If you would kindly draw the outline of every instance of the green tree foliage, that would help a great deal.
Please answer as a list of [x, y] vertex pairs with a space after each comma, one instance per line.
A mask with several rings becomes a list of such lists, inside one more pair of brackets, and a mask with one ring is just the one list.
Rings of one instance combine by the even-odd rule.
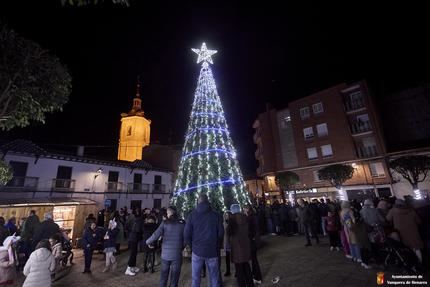
[[411, 156], [406, 156], [400, 157], [390, 162], [390, 167], [398, 173], [404, 178], [412, 185], [413, 189], [418, 189], [418, 183], [424, 181], [427, 177], [428, 173], [430, 169], [430, 157], [422, 155], [413, 155]]
[[300, 181], [299, 176], [295, 173], [291, 171], [284, 171], [286, 172], [281, 172], [276, 175], [275, 178], [276, 183], [280, 188], [280, 189], [284, 191], [292, 188]]
[[352, 166], [344, 164], [335, 164], [323, 168], [318, 171], [319, 178], [323, 180], [329, 181], [332, 185], [333, 186], [339, 189], [340, 189], [344, 182], [352, 178], [354, 173], [354, 169]]
[[6, 185], [12, 178], [13, 176], [12, 168], [5, 162], [0, 160], [0, 186]]
[[36, 43], [20, 36], [14, 31], [4, 26], [0, 26], [0, 129], [7, 130], [17, 127], [24, 127], [30, 124], [31, 121], [36, 121], [44, 123], [45, 117], [45, 113], [57, 111], [61, 111], [63, 106], [68, 100], [69, 95], [71, 91], [71, 77], [64, 65], [61, 64], [59, 59], [51, 54]]

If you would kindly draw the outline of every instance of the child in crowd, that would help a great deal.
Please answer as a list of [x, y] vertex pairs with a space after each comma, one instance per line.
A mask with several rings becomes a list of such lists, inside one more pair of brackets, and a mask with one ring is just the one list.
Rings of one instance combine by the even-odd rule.
[[55, 278], [55, 273], [56, 273], [60, 270], [61, 266], [62, 252], [62, 244], [61, 235], [59, 234], [54, 234], [49, 238], [49, 242], [52, 250], [52, 255], [54, 256], [55, 262], [55, 269], [53, 273], [51, 275], [51, 279], [54, 280]]
[[330, 245], [330, 251], [334, 250], [335, 247], [338, 252], [340, 250], [339, 245], [340, 247], [340, 235], [339, 237], [340, 226], [339, 221], [336, 215], [337, 214], [330, 211], [327, 213], [327, 217], [325, 229], [327, 232], [329, 237]]
[[117, 224], [115, 220], [110, 220], [109, 222], [108, 229], [105, 235], [104, 236], [104, 251], [106, 255], [106, 265], [102, 272], [107, 272], [111, 267], [113, 272], [116, 269], [117, 265], [115, 254], [117, 252], [116, 245], [116, 239], [120, 230], [117, 228]]
[[[155, 254], [155, 249], [153, 249], [149, 248], [146, 244], [143, 245], [144, 257], [144, 272], [147, 272], [149, 267], [152, 274], [154, 272]], [[156, 220], [154, 216], [150, 215], [145, 220], [144, 226], [143, 229], [143, 238], [142, 242], [146, 242], [146, 240], [150, 238], [157, 228]]]

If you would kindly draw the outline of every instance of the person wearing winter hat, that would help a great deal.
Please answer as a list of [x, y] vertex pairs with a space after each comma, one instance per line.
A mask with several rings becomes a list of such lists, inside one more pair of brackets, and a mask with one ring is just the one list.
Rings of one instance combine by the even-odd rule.
[[386, 217], [389, 222], [393, 223], [394, 228], [398, 231], [402, 242], [409, 248], [414, 250], [419, 261], [422, 262], [422, 255], [421, 250], [424, 246], [424, 244], [419, 233], [418, 227], [421, 223], [421, 220], [415, 211], [410, 207], [406, 205], [405, 201], [400, 199], [396, 199], [394, 207], [389, 211]]
[[375, 208], [373, 202], [369, 199], [365, 199], [363, 207], [360, 211], [360, 215], [361, 217], [368, 226], [369, 227], [371, 227], [375, 225], [383, 225], [385, 222], [385, 220], [381, 213]]
[[13, 245], [16, 242], [20, 240], [20, 236], [16, 236], [12, 235], [14, 236], [9, 236], [4, 239], [3, 244], [0, 248], [0, 286], [14, 285], [14, 281], [16, 277], [16, 270], [15, 265], [16, 261], [15, 252]]
[[251, 259], [251, 246], [249, 230], [249, 224], [246, 215], [240, 212], [240, 205], [236, 204], [232, 204], [229, 210], [233, 213], [230, 217], [227, 229], [228, 236], [230, 244], [231, 252], [231, 261], [235, 264], [235, 268], [237, 276], [237, 280], [238, 286], [254, 286], [253, 278], [251, 269], [249, 262]]

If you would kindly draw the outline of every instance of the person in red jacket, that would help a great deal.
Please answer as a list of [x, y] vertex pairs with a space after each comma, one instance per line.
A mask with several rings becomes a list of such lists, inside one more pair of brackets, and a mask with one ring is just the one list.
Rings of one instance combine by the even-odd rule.
[[329, 211], [327, 214], [326, 224], [325, 228], [328, 234], [330, 243], [330, 251], [334, 250], [335, 247], [338, 252], [340, 249], [340, 235], [339, 237], [340, 225], [339, 218], [337, 217], [335, 213]]

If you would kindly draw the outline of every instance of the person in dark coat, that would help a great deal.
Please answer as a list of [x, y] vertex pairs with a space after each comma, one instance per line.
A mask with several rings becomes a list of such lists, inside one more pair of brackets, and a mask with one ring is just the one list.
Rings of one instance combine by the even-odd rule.
[[309, 207], [311, 206], [301, 199], [299, 199], [298, 202], [299, 205], [301, 210], [301, 218], [307, 242], [305, 246], [311, 246], [311, 239], [310, 241], [311, 236], [315, 238], [316, 239], [316, 243], [319, 243], [319, 240], [316, 229], [317, 229], [317, 216], [315, 213], [315, 208]]
[[143, 225], [144, 224], [142, 215], [140, 209], [136, 209], [135, 214], [135, 220], [133, 226], [129, 235], [129, 241], [130, 253], [128, 262], [128, 266], [125, 273], [127, 275], [134, 276], [139, 270], [140, 269], [136, 267], [136, 261], [138, 249], [138, 244], [141, 239], [142, 241]]
[[89, 214], [87, 218], [85, 220], [84, 229], [84, 233], [88, 228], [89, 227], [90, 227], [92, 223], [96, 223], [96, 217], [95, 219], [94, 214], [90, 213], [92, 214]]
[[97, 248], [97, 243], [99, 239], [96, 230], [97, 226], [95, 222], [93, 222], [84, 232], [83, 236], [82, 241], [84, 252], [85, 261], [85, 265], [83, 273], [91, 273], [90, 267], [91, 267], [92, 258], [94, 250]]
[[15, 217], [11, 217], [8, 221], [6, 225], [4, 226], [10, 231], [8, 232], [12, 235], [14, 234], [19, 235], [17, 234], [18, 230], [16, 224], [16, 219]]
[[34, 233], [32, 245], [35, 247], [39, 241], [44, 240], [44, 239], [49, 240], [50, 237], [55, 234], [60, 233], [60, 229], [58, 225], [53, 220], [53, 214], [48, 212], [49, 213], [45, 213], [44, 217], [44, 221], [40, 224], [37, 227]]
[[202, 268], [205, 263], [210, 277], [211, 286], [217, 287], [221, 285], [219, 259], [220, 248], [222, 244], [224, 232], [222, 221], [222, 216], [213, 210], [210, 205], [206, 194], [202, 193], [199, 196], [197, 207], [191, 212], [186, 221], [184, 232], [184, 238], [185, 244], [191, 247], [192, 251], [192, 286], [195, 287], [200, 286]]
[[145, 222], [143, 226], [142, 241], [143, 244], [142, 248], [144, 253], [144, 262], [143, 266], [144, 268], [144, 272], [148, 272], [148, 266], [150, 266], [150, 269], [151, 273], [154, 273], [155, 253], [155, 248], [151, 248], [146, 244], [147, 238], [148, 240], [158, 227], [155, 216], [148, 216], [145, 220]]
[[4, 226], [5, 224], [5, 219], [2, 217], [0, 217], [0, 246], [2, 245], [4, 240], [10, 235], [9, 230]]
[[178, 285], [181, 270], [182, 260], [182, 251], [184, 247], [184, 242], [183, 233], [184, 235], [185, 222], [177, 217], [176, 207], [169, 207], [167, 210], [167, 219], [163, 221], [154, 233], [146, 240], [146, 244], [151, 247], [161, 237], [163, 237], [161, 252], [161, 260], [160, 287], [167, 287], [169, 272], [170, 272], [170, 287], [177, 287]]
[[249, 223], [248, 219], [246, 215], [240, 212], [240, 206], [237, 204], [232, 204], [230, 210], [232, 213], [229, 220], [228, 229], [228, 237], [230, 242], [231, 252], [231, 261], [235, 264], [235, 268], [237, 276], [237, 282], [239, 287], [246, 287], [255, 286], [252, 278], [252, 272], [248, 261], [252, 260], [251, 259], [251, 243], [249, 229]]
[[262, 276], [259, 264], [257, 257], [257, 250], [258, 248], [257, 243], [257, 239], [259, 235], [259, 230], [258, 221], [253, 211], [253, 207], [247, 204], [244, 208], [244, 212], [247, 217], [248, 221], [249, 229], [249, 233], [251, 252], [251, 260], [252, 274], [255, 284], [261, 284], [262, 280]]

